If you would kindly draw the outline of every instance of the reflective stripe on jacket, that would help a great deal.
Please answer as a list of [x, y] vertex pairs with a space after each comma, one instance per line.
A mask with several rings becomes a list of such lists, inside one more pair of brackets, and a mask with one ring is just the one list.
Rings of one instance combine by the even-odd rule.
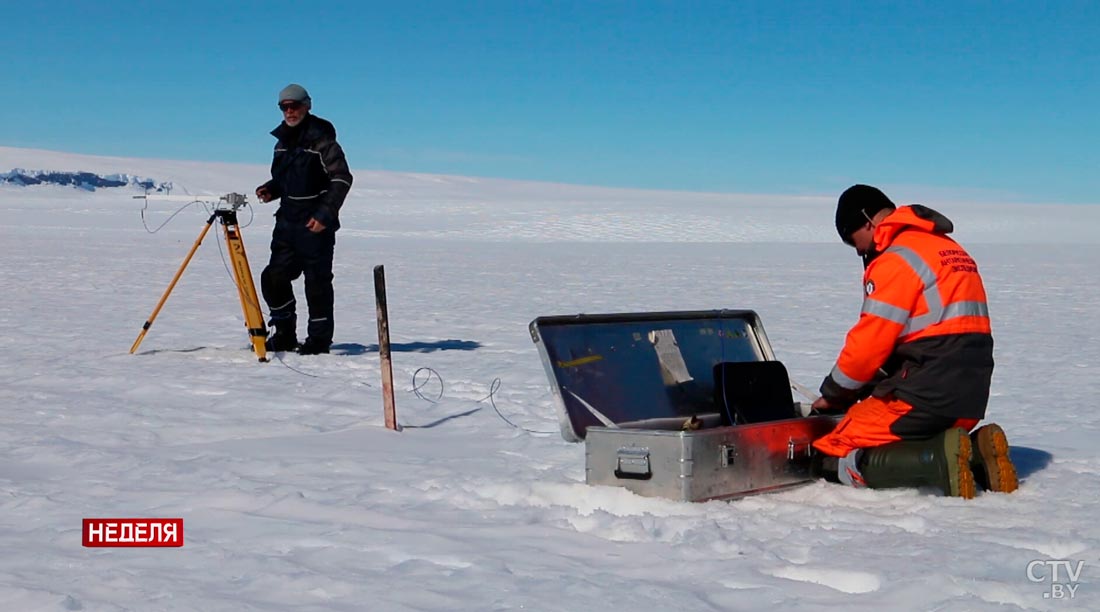
[[833, 369], [821, 386], [822, 395], [835, 404], [849, 404], [871, 385], [874, 397], [893, 395], [920, 409], [955, 418], [983, 418], [987, 402], [993, 366], [993, 344], [985, 290], [974, 259], [957, 243], [946, 235], [954, 228], [945, 216], [924, 206], [915, 205], [898, 208], [876, 227], [874, 237], [875, 249], [882, 253], [865, 269], [863, 305], [858, 323], [848, 332], [845, 345]]

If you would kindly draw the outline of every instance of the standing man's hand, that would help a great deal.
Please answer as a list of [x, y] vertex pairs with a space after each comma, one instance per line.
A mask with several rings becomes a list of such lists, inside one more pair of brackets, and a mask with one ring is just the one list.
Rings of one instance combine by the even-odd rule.
[[259, 200], [264, 203], [270, 202], [273, 199], [271, 194], [265, 186], [261, 186], [256, 189], [256, 195]]
[[317, 233], [323, 232], [327, 228], [324, 224], [314, 218], [310, 218], [310, 220], [306, 223], [306, 227], [310, 232]]

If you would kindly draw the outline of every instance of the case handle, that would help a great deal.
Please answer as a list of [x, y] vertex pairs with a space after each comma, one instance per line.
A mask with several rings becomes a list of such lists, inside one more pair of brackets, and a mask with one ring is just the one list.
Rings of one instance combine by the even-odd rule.
[[652, 478], [649, 450], [645, 448], [620, 448], [617, 453], [617, 464], [614, 474], [618, 479], [648, 480]]

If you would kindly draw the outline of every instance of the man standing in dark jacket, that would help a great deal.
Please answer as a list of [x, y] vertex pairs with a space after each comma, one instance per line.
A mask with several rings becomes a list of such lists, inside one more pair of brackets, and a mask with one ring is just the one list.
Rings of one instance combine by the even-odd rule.
[[[304, 355], [328, 353], [333, 337], [333, 281], [332, 266], [336, 232], [339, 227], [339, 211], [350, 189], [353, 179], [342, 149], [336, 140], [335, 128], [331, 123], [310, 113], [312, 99], [302, 86], [292, 83], [280, 91], [278, 105], [283, 114], [283, 122], [270, 133], [277, 138], [271, 170], [272, 179], [256, 189], [256, 195], [264, 203], [280, 197], [272, 239], [270, 262], [261, 275], [262, 292], [271, 314], [270, 325], [275, 332], [266, 340], [267, 351], [297, 350]], [[306, 342], [299, 346], [296, 331], [296, 303], [291, 282], [303, 274], [309, 313]]]

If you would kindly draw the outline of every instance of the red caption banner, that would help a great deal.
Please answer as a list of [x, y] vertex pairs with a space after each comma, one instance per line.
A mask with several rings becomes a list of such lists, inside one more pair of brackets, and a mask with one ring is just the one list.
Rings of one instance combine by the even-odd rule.
[[84, 547], [183, 547], [183, 518], [84, 518], [83, 522], [82, 533]]

